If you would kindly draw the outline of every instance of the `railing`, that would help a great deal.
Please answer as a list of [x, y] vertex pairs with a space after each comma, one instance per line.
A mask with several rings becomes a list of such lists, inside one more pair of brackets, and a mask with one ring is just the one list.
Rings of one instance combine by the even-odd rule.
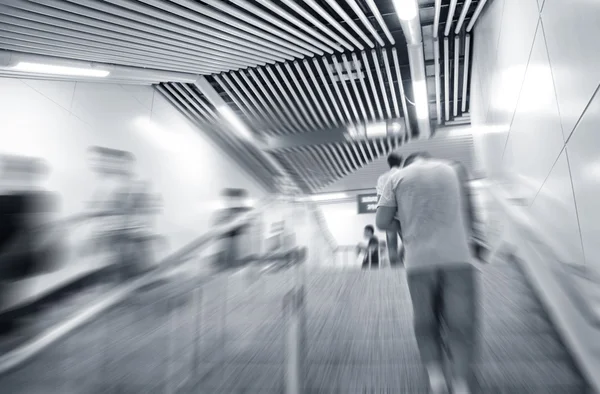
[[[218, 278], [213, 272], [200, 269], [206, 262], [200, 261], [198, 257], [209, 244], [234, 229], [252, 221], [272, 208], [274, 200], [270, 198], [263, 201], [252, 211], [244, 214], [229, 223], [214, 226], [210, 232], [199, 237], [162, 260], [155, 269], [116, 287], [98, 301], [21, 347], [0, 357], [0, 374], [8, 372], [35, 356], [55, 342], [129, 298], [140, 290], [153, 284], [159, 286], [171, 275], [179, 269], [186, 270], [180, 282], [176, 282], [176, 287], [169, 291], [166, 301], [169, 312], [169, 321], [176, 319], [178, 297], [193, 298], [197, 303], [207, 297], [203, 289], [206, 284]], [[258, 269], [252, 268], [258, 265], [264, 266], [267, 261], [278, 263], [274, 266], [260, 272], [264, 275], [283, 269], [292, 270], [294, 277], [293, 284], [284, 299], [284, 312], [288, 342], [283, 350], [286, 354], [287, 372], [285, 376], [286, 393], [301, 393], [301, 386], [303, 382], [303, 350], [302, 341], [306, 316], [303, 308], [305, 287], [304, 270], [307, 253], [306, 247], [295, 247], [267, 256], [256, 256], [247, 260], [243, 265], [256, 273]], [[190, 368], [192, 372], [197, 370], [202, 355], [195, 342]], [[167, 371], [165, 388], [169, 393], [175, 390], [176, 379], [173, 371]], [[81, 215], [60, 222], [59, 224], [78, 223], [95, 215]], [[326, 252], [327, 247], [317, 242], [319, 238], [318, 234], [310, 239], [309, 246], [316, 246]], [[222, 288], [222, 301], [226, 307], [228, 296], [226, 283]], [[169, 345], [169, 353], [173, 359], [179, 358], [178, 350]], [[193, 314], [194, 326], [201, 324], [199, 314]], [[283, 206], [289, 208], [290, 203], [286, 202]], [[199, 341], [198, 334], [192, 340]], [[178, 341], [171, 336], [169, 341]], [[223, 314], [227, 311], [224, 307]]]

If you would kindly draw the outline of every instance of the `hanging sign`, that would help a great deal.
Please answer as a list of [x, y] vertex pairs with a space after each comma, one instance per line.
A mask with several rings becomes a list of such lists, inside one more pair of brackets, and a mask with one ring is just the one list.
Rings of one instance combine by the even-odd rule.
[[360, 194], [357, 196], [358, 206], [358, 214], [364, 214], [375, 213], [377, 208], [377, 202], [378, 202], [376, 193], [371, 193], [369, 194]]

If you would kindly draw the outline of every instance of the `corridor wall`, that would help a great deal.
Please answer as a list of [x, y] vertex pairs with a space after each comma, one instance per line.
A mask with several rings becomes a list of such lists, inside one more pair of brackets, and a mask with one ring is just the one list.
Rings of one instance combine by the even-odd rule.
[[527, 206], [531, 215], [562, 241], [572, 257], [569, 264], [584, 265], [593, 270], [600, 269], [600, 216], [597, 199], [600, 194], [600, 135], [596, 130], [600, 115], [600, 97], [597, 93], [600, 80], [600, 42], [596, 38], [600, 32], [598, 4], [584, 0], [493, 0], [477, 22], [474, 36], [471, 111], [478, 161], [492, 179], [510, 187], [512, 193]]
[[470, 92], [471, 114], [478, 164], [486, 173], [492, 189], [503, 192], [496, 195], [510, 222], [504, 241], [515, 247], [525, 269], [586, 376], [596, 391], [600, 392], [600, 379], [597, 374], [597, 367], [600, 362], [599, 332], [600, 279], [600, 207], [597, 202], [600, 191], [600, 134], [596, 131], [600, 118], [600, 42], [597, 38], [600, 32], [598, 3], [586, 0], [492, 0], [478, 21], [474, 34], [472, 79]]
[[[174, 250], [210, 229], [210, 218], [219, 203], [221, 189], [227, 187], [246, 188], [253, 199], [262, 198], [266, 192], [245, 168], [241, 168], [164, 98], [150, 86], [137, 86], [91, 83], [60, 82], [36, 80], [0, 79], [0, 153], [23, 155], [45, 159], [49, 165], [51, 172], [44, 186], [60, 195], [60, 210], [57, 217], [66, 217], [83, 212], [95, 191], [96, 179], [91, 169], [87, 149], [95, 145], [132, 152], [136, 157], [135, 170], [137, 178], [150, 182], [152, 192], [161, 194], [163, 207], [156, 224], [156, 232], [166, 236], [168, 244], [163, 253]], [[92, 268], [95, 262], [72, 257], [59, 272], [36, 278], [33, 287], [37, 289], [59, 283], [69, 277]]]

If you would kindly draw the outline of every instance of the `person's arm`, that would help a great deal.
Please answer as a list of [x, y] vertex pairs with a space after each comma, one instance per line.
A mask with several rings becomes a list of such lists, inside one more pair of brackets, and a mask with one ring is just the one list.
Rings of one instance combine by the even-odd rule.
[[476, 226], [477, 222], [476, 212], [472, 197], [471, 189], [469, 183], [469, 179], [468, 174], [464, 167], [460, 163], [455, 163], [454, 167], [457, 173], [461, 187], [461, 193], [463, 198], [464, 208], [465, 213], [468, 223], [469, 229], [473, 238], [477, 238], [477, 230]]
[[378, 203], [376, 214], [376, 225], [380, 230], [387, 231], [389, 230], [398, 232], [400, 229], [400, 224], [395, 218], [397, 210], [397, 202], [391, 179], [388, 179], [382, 189], [381, 196]]

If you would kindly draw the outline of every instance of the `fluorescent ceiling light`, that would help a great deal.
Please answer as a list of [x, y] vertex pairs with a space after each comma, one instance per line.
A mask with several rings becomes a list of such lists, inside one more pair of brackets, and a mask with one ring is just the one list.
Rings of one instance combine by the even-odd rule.
[[429, 107], [427, 91], [426, 83], [423, 79], [418, 81], [413, 81], [413, 91], [415, 103], [417, 118], [423, 120], [429, 119]]
[[226, 105], [218, 106], [218, 110], [223, 116], [233, 127], [237, 133], [244, 138], [250, 140], [252, 139], [252, 134], [234, 112]]
[[367, 124], [366, 127], [366, 137], [369, 138], [386, 137], [387, 135], [387, 123], [385, 122], [378, 122], [376, 123]]
[[88, 77], [107, 77], [110, 73], [109, 71], [89, 68], [84, 68], [63, 66], [28, 62], [20, 62], [11, 69], [25, 72], [43, 74], [62, 75]]
[[348, 194], [344, 193], [333, 193], [329, 194], [321, 194], [309, 196], [310, 201], [327, 201], [338, 200], [348, 198]]
[[417, 16], [418, 12], [416, 0], [394, 0], [394, 6], [398, 17], [402, 20], [408, 21], [413, 19]]

